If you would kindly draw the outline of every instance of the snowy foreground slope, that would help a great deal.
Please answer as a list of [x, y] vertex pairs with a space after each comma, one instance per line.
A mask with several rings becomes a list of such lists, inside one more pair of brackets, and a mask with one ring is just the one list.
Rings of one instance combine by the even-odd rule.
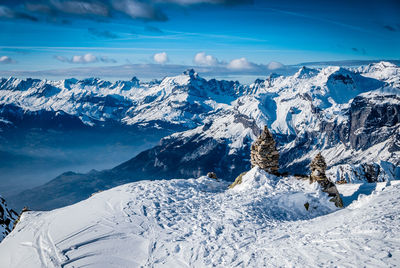
[[[397, 182], [359, 185], [355, 184], [344, 185], [339, 187], [348, 206], [344, 209], [338, 210], [319, 189], [317, 185], [292, 177], [278, 178], [255, 168], [243, 176], [243, 183], [227, 191], [228, 182], [219, 182], [206, 178], [183, 180], [142, 181], [124, 185], [96, 194], [90, 198], [74, 205], [47, 212], [25, 212], [16, 228], [0, 245], [0, 267], [202, 267], [207, 266], [228, 267], [277, 267], [358, 266], [381, 267], [394, 266], [400, 263], [400, 217], [398, 210], [400, 203], [400, 186]], [[308, 201], [311, 209], [306, 211], [304, 205]]]

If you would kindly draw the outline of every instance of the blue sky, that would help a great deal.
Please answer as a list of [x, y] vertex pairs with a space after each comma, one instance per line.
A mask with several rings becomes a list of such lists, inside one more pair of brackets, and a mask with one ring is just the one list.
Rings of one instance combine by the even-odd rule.
[[55, 75], [51, 72], [57, 69], [57, 76], [67, 76], [81, 73], [86, 76], [97, 76], [100, 68], [114, 70], [119, 66], [130, 70], [120, 76], [130, 75], [131, 69], [138, 70], [144, 65], [172, 72], [191, 66], [204, 70], [208, 68], [225, 75], [260, 74], [283, 69], [287, 66], [304, 62], [323, 61], [400, 59], [400, 1], [394, 0], [372, 1], [365, 0], [307, 1], [190, 0], [35, 0], [0, 0], [0, 75], [25, 74]]

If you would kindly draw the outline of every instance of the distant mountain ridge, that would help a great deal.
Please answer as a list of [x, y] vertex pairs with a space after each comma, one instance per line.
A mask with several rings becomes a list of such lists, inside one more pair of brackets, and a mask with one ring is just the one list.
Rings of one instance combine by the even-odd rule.
[[[23, 115], [27, 114], [48, 112], [53, 113], [55, 117], [64, 115], [74, 117], [87, 126], [101, 126], [116, 122], [123, 125], [141, 125], [147, 127], [151, 124], [165, 123], [173, 125], [192, 127], [197, 124], [201, 115], [213, 109], [213, 104], [217, 102], [228, 103], [242, 94], [246, 87], [237, 82], [227, 81], [218, 81], [214, 79], [208, 81], [199, 77], [193, 70], [187, 70], [184, 74], [174, 77], [168, 77], [160, 81], [142, 83], [135, 77], [130, 81], [122, 81], [110, 82], [95, 78], [81, 80], [69, 79], [58, 81], [53, 81], [34, 79], [23, 80], [12, 77], [0, 80], [0, 117], [6, 119], [10, 117], [10, 113]], [[9, 125], [14, 123], [7, 120]]]
[[[250, 85], [242, 85], [238, 82], [210, 80], [205, 80], [191, 69], [178, 76], [164, 78], [161, 82], [149, 83], [140, 83], [136, 80], [127, 86], [123, 81], [112, 83], [96, 79], [82, 80], [72, 80], [66, 88], [66, 80], [55, 82], [38, 81], [27, 84], [36, 86], [26, 88], [21, 86], [25, 82], [9, 79], [0, 83], [0, 105], [15, 105], [25, 110], [40, 109], [56, 112], [60, 111], [79, 119], [82, 124], [91, 127], [111, 120], [118, 125], [140, 126], [158, 129], [174, 126], [184, 130], [163, 138], [158, 145], [139, 154], [130, 160], [110, 170], [85, 174], [66, 173], [46, 184], [11, 198], [19, 206], [29, 202], [34, 208], [47, 209], [73, 203], [88, 197], [91, 193], [128, 182], [146, 179], [197, 177], [213, 170], [220, 178], [233, 181], [238, 174], [249, 168], [249, 148], [264, 125], [268, 126], [275, 138], [281, 156], [280, 161], [281, 172], [305, 174], [308, 170], [307, 164], [320, 150], [328, 163], [328, 175], [335, 180], [355, 181], [359, 180], [372, 181], [387, 180], [400, 177], [400, 67], [387, 61], [354, 68], [328, 67], [319, 69], [304, 67], [292, 76], [271, 75], [264, 80], [259, 79]], [[14, 124], [7, 117], [3, 118], [7, 125]], [[44, 88], [56, 88], [43, 95]], [[35, 201], [35, 196], [40, 196], [40, 200]]]

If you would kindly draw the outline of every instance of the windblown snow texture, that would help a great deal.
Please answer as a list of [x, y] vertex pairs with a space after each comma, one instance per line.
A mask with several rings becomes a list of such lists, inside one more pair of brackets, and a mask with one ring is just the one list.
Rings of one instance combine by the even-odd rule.
[[[0, 245], [0, 263], [5, 267], [189, 267], [219, 266], [224, 267], [281, 267], [362, 266], [385, 267], [396, 266], [400, 260], [399, 238], [400, 233], [398, 208], [400, 204], [400, 184], [393, 180], [392, 185], [384, 183], [339, 185], [348, 208], [338, 210], [316, 183], [311, 184], [306, 180], [298, 180], [293, 177], [275, 177], [255, 167], [243, 177], [243, 182], [232, 189], [227, 190], [228, 182], [201, 177], [197, 179], [142, 181], [124, 185], [96, 194], [90, 198], [74, 205], [47, 212], [25, 212], [14, 231]], [[309, 210], [305, 208], [304, 203], [309, 203]]]

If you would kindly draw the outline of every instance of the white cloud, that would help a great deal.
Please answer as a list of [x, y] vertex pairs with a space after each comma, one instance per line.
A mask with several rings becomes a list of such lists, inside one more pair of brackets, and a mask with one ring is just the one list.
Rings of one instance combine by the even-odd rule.
[[246, 70], [253, 69], [255, 66], [255, 64], [248, 61], [246, 58], [242, 57], [242, 58], [232, 60], [227, 66], [228, 69], [235, 70]]
[[[56, 59], [62, 62], [74, 63], [79, 64], [93, 63], [98, 61], [99, 59], [94, 55], [90, 53], [83, 55], [76, 55], [71, 57], [73, 58], [69, 58], [62, 56], [54, 56]], [[104, 62], [108, 62], [107, 61], [103, 60], [104, 56], [100, 59]], [[110, 61], [111, 60], [107, 58], [109, 63]]]
[[74, 63], [90, 63], [97, 62], [98, 60], [98, 58], [92, 54], [90, 53], [86, 54], [81, 56], [82, 55], [79, 55], [73, 56], [71, 62]]
[[166, 52], [160, 52], [162, 53], [158, 53], [154, 54], [153, 58], [155, 62], [159, 63], [160, 64], [164, 64], [169, 61], [168, 56]]
[[71, 61], [67, 58], [63, 56], [54, 56], [54, 58], [62, 62], [69, 62]]
[[6, 64], [15, 63], [15, 61], [11, 58], [7, 56], [0, 56], [0, 63], [2, 64]]
[[[88, 77], [100, 77], [104, 79], [130, 79], [133, 73], [140, 78], [150, 80], [156, 78], [158, 79], [167, 76], [174, 76], [180, 74], [183, 70], [193, 67], [188, 65], [168, 64], [129, 64], [119, 65], [103, 64], [102, 66], [92, 65], [88, 65], [84, 66], [76, 64], [72, 67], [64, 68], [60, 65], [58, 69], [40, 71], [24, 70], [4, 70], [4, 68], [0, 69], [0, 77], [16, 76], [27, 77], [43, 77], [57, 79], [63, 79], [67, 77], [83, 78]], [[217, 66], [205, 66], [197, 68], [200, 76], [209, 78], [216, 77], [229, 80], [233, 79], [250, 83], [250, 78], [246, 78], [247, 75], [264, 77], [273, 71], [266, 69], [266, 65], [256, 65], [255, 69], [245, 70], [231, 70], [222, 64]], [[280, 74], [285, 75], [292, 75], [298, 71], [298, 66], [285, 66], [285, 68], [279, 71]]]
[[214, 56], [210, 55], [206, 55], [206, 53], [204, 52], [200, 52], [195, 55], [194, 60], [193, 60], [196, 65], [213, 66], [215, 66], [219, 64], [220, 62]]
[[268, 70], [269, 69], [270, 70], [274, 70], [283, 68], [284, 66], [283, 64], [278, 62], [273, 61], [271, 62], [267, 65]]

